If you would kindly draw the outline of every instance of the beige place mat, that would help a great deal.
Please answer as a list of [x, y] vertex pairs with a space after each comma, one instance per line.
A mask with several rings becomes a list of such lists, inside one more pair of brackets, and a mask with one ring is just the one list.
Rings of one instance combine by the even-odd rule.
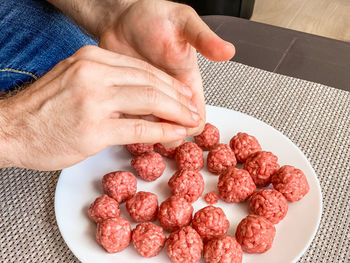
[[[323, 195], [323, 212], [319, 230], [310, 247], [298, 262], [317, 262], [329, 263], [350, 261], [349, 232], [350, 224], [350, 93], [321, 85], [268, 72], [233, 62], [219, 63], [209, 62], [200, 56], [200, 63], [205, 90], [206, 102], [211, 105], [221, 106], [243, 112], [255, 117], [269, 124], [282, 132], [301, 148], [311, 162], [319, 177]], [[20, 169], [1, 169], [0, 177], [0, 262], [79, 262], [70, 251], [64, 242], [59, 232], [55, 219], [54, 208], [54, 194], [59, 172], [39, 172]]]

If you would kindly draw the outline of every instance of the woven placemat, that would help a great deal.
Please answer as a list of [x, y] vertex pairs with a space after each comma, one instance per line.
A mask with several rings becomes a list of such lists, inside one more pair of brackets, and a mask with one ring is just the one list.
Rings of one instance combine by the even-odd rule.
[[[268, 72], [233, 62], [213, 63], [200, 56], [199, 60], [203, 77], [207, 104], [225, 107], [246, 113], [259, 119], [269, 124], [282, 132], [301, 148], [311, 162], [319, 177], [323, 195], [323, 211], [321, 223], [317, 234], [311, 245], [299, 262], [321, 262], [328, 263], [349, 261], [350, 195], [350, 93], [321, 85]], [[0, 262], [79, 262], [65, 244], [60, 234], [56, 223], [54, 211], [54, 194], [59, 172], [40, 172], [21, 169], [1, 169], [0, 177]]]

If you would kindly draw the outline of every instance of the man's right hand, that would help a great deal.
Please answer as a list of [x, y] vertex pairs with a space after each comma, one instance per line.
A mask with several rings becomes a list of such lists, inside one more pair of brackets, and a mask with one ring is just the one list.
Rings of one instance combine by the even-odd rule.
[[[23, 91], [10, 98], [0, 101], [0, 163], [1, 167], [14, 166], [42, 170], [55, 170], [70, 166], [98, 152], [111, 145], [119, 145], [133, 143], [144, 143], [169, 142], [183, 139], [187, 133], [185, 127], [196, 127], [199, 123], [199, 116], [195, 107], [191, 101], [192, 94], [191, 89], [165, 73], [143, 61], [125, 56], [93, 46], [87, 46], [82, 48], [71, 57], [61, 62], [45, 75]], [[153, 115], [163, 120], [162, 122], [153, 122], [137, 118], [136, 115]]]

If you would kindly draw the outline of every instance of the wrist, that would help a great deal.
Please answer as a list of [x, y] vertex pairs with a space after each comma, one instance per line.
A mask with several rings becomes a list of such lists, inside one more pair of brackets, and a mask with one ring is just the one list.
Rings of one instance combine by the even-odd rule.
[[95, 3], [90, 13], [91, 19], [95, 26], [93, 35], [99, 39], [102, 34], [116, 23], [121, 15], [136, 2], [139, 0], [95, 0], [94, 1]]
[[111, 27], [124, 11], [134, 3], [139, 0], [92, 0], [88, 1], [78, 0], [47, 0], [52, 4], [62, 11], [65, 14], [74, 20], [77, 24], [83, 28], [89, 33], [98, 38], [107, 28]]

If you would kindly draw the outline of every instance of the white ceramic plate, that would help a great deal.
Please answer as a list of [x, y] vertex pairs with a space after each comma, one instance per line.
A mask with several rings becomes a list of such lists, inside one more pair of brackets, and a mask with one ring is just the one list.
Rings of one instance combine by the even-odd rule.
[[[301, 169], [305, 174], [310, 186], [310, 191], [301, 201], [289, 204], [289, 210], [286, 217], [276, 227], [276, 236], [272, 247], [268, 252], [258, 255], [243, 254], [243, 263], [287, 263], [297, 261], [310, 244], [317, 230], [321, 216], [322, 204], [322, 197], [319, 182], [315, 173], [309, 162], [301, 151], [285, 136], [270, 126], [254, 118], [236, 111], [211, 106], [207, 106], [207, 121], [219, 128], [222, 143], [229, 143], [230, 138], [238, 132], [242, 131], [256, 136], [264, 150], [272, 152], [278, 156], [280, 165], [289, 164]], [[164, 248], [158, 256], [149, 259], [141, 257], [136, 251], [131, 244], [121, 253], [113, 254], [106, 253], [95, 241], [95, 224], [89, 220], [87, 213], [88, 207], [96, 198], [102, 194], [101, 180], [103, 175], [109, 172], [117, 170], [131, 170], [130, 163], [131, 155], [122, 147], [115, 146], [108, 148], [96, 155], [72, 167], [63, 170], [58, 181], [55, 197], [55, 210], [57, 222], [62, 235], [66, 243], [78, 259], [85, 263], [138, 262], [169, 262]], [[169, 179], [175, 171], [175, 165], [173, 160], [166, 160], [167, 167], [163, 175], [154, 182], [145, 182], [138, 178], [138, 190], [148, 191], [156, 193], [160, 203], [170, 195], [170, 191], [167, 185]], [[222, 208], [230, 221], [229, 234], [234, 236], [237, 225], [248, 213], [247, 202], [238, 204], [230, 204], [220, 201], [216, 205]], [[201, 170], [205, 183], [205, 189], [203, 194], [216, 189], [218, 177], [211, 174], [205, 167]], [[195, 211], [207, 205], [201, 197], [194, 205]], [[131, 221], [123, 203], [121, 207], [121, 215]], [[134, 222], [131, 227], [136, 227]]]

